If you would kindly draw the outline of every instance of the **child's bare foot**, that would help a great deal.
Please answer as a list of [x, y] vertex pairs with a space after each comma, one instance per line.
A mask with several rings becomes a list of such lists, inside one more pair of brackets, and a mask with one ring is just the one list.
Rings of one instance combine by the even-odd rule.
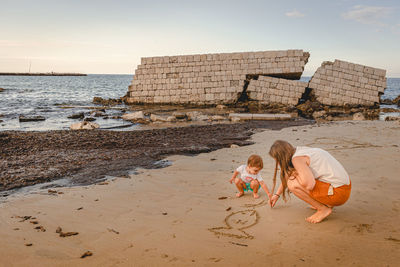
[[240, 192], [236, 194], [237, 199], [238, 198], [244, 195], [244, 192]]
[[318, 209], [313, 206], [308, 206], [308, 208], [315, 210], [316, 210]]
[[309, 222], [312, 223], [318, 223], [320, 222], [327, 217], [332, 213], [332, 208], [330, 207], [325, 207], [319, 210], [311, 216], [305, 219]]
[[253, 196], [256, 200], [257, 198], [258, 200], [259, 196], [257, 193], [253, 192]]

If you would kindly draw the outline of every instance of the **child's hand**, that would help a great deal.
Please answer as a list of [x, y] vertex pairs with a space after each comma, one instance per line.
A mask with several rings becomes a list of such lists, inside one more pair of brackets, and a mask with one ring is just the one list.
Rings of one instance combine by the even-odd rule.
[[232, 185], [232, 183], [234, 179], [230, 179], [229, 181]]

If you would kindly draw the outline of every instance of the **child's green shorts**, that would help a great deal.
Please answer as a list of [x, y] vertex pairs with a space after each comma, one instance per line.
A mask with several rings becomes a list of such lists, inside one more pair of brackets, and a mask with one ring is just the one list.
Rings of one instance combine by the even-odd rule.
[[[253, 190], [250, 185], [250, 183], [245, 183], [246, 187], [244, 189], [245, 192], [250, 191], [248, 190], [252, 191], [253, 191]], [[259, 184], [259, 189], [261, 187]]]

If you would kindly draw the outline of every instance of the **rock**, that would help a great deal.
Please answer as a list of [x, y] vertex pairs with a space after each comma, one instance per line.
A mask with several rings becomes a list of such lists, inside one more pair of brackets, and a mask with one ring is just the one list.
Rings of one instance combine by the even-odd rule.
[[239, 146], [235, 144], [231, 144], [230, 148], [238, 148]]
[[333, 121], [333, 117], [330, 115], [326, 117], [326, 120], [329, 121]]
[[397, 97], [392, 100], [390, 99], [384, 99], [380, 101], [381, 104], [392, 105], [396, 105], [400, 106], [400, 95], [397, 96]]
[[179, 120], [183, 119], [187, 119], [187, 117], [186, 113], [182, 112], [174, 111], [172, 115], [176, 117], [176, 119], [180, 119]]
[[363, 114], [364, 113], [359, 112], [354, 114], [353, 115], [353, 120], [357, 121], [361, 121], [366, 119], [365, 118]]
[[167, 118], [167, 122], [176, 122], [177, 120], [175, 116], [168, 116]]
[[206, 121], [210, 120], [210, 117], [207, 115], [199, 115], [201, 116], [197, 117], [197, 121]]
[[219, 115], [214, 115], [209, 118], [213, 121], [221, 121], [227, 119], [223, 116]]
[[94, 121], [97, 119], [92, 117], [88, 117], [83, 120], [86, 121], [91, 122], [89, 121]]
[[400, 112], [400, 109], [390, 108], [380, 108], [380, 111], [385, 113]]
[[93, 99], [93, 103], [96, 104], [100, 104], [106, 106], [111, 106], [121, 104], [123, 103], [123, 100], [121, 99], [104, 99], [100, 97], [94, 97]]
[[99, 128], [99, 124], [91, 122], [83, 121], [84, 122], [80, 122], [72, 124], [70, 127], [71, 130], [89, 130]]
[[85, 117], [84, 112], [80, 112], [80, 113], [73, 114], [67, 117], [67, 118], [74, 119], [83, 119]]
[[202, 115], [202, 113], [198, 111], [190, 111], [192, 112], [188, 112], [186, 113], [188, 120], [192, 120], [195, 121], [198, 116]]
[[33, 229], [35, 229], [42, 232], [46, 232], [46, 229], [42, 226], [38, 226]]
[[59, 234], [60, 237], [67, 237], [75, 235], [77, 235], [80, 233], [76, 232], [62, 232], [62, 230]]
[[46, 118], [42, 116], [26, 116], [20, 115], [19, 118], [19, 122], [25, 122], [38, 121], [42, 121], [46, 120]]
[[227, 108], [227, 106], [223, 105], [217, 105], [216, 108], [222, 110], [228, 109]]
[[398, 104], [396, 105], [400, 107], [400, 95], [399, 95], [393, 100], [393, 104]]
[[393, 101], [390, 99], [381, 99], [380, 102], [380, 104], [391, 105], [393, 104]]
[[324, 117], [326, 115], [326, 111], [324, 110], [320, 110], [322, 111], [316, 111], [312, 113], [312, 117], [315, 119]]
[[[150, 120], [153, 122], [159, 121], [160, 122], [167, 122], [168, 117], [154, 114], [151, 114], [150, 116]], [[173, 118], [175, 118], [174, 116]]]
[[400, 117], [389, 116], [385, 118], [385, 121], [400, 121]]
[[191, 111], [193, 112], [188, 112], [186, 113], [188, 117], [189, 120], [194, 121], [206, 121], [210, 119], [210, 117], [209, 116], [197, 111]]
[[105, 112], [106, 111], [94, 111], [89, 115], [96, 117], [104, 117], [106, 115]]
[[85, 258], [86, 257], [91, 256], [94, 254], [90, 251], [87, 251], [81, 255], [81, 258]]
[[145, 116], [143, 111], [139, 111], [135, 112], [122, 115], [122, 119], [124, 120], [133, 121], [143, 121], [145, 120]]
[[321, 104], [319, 103], [320, 102], [307, 100], [305, 103], [297, 105], [296, 107], [300, 112], [303, 116], [310, 117], [311, 117], [314, 112], [314, 111], [322, 109], [321, 108]]
[[230, 117], [230, 120], [233, 122], [240, 122], [241, 121], [240, 117]]

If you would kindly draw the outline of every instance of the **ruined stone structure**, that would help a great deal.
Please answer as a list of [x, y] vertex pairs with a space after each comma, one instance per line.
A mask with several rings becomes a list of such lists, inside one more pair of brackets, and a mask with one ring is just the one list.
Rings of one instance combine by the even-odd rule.
[[210, 104], [228, 104], [236, 102], [242, 93], [250, 76], [263, 75], [292, 79], [299, 79], [308, 60], [309, 53], [298, 50], [288, 50], [286, 51], [272, 51], [237, 53], [210, 54], [198, 55], [176, 56], [142, 58], [142, 62], [138, 67], [128, 93], [127, 103], [155, 103]]
[[301, 76], [310, 54], [301, 50], [287, 50], [285, 51], [272, 51], [173, 56], [142, 58], [141, 64], [137, 67], [132, 83], [129, 87], [127, 102], [132, 103], [165, 104], [189, 104], [202, 105], [231, 104], [235, 103], [240, 99], [248, 99], [258, 101], [262, 104], [281, 104], [289, 106], [296, 106], [303, 94], [312, 90], [320, 103], [327, 105], [342, 106], [347, 104], [369, 106], [379, 103], [379, 97], [383, 92], [386, 86], [385, 70], [337, 60], [333, 62], [324, 62], [318, 69], [309, 83], [297, 81]]
[[379, 103], [379, 96], [383, 93], [386, 86], [385, 70], [370, 67], [343, 61], [336, 60], [333, 62], [323, 62], [310, 81], [308, 87], [313, 89], [315, 95], [320, 103], [328, 105], [341, 106], [345, 104], [371, 106], [375, 103]]
[[295, 81], [265, 76], [259, 76], [257, 80], [251, 80], [247, 89], [249, 99], [258, 101], [262, 104], [282, 104], [290, 106], [294, 106], [297, 105], [308, 84], [308, 82]]

